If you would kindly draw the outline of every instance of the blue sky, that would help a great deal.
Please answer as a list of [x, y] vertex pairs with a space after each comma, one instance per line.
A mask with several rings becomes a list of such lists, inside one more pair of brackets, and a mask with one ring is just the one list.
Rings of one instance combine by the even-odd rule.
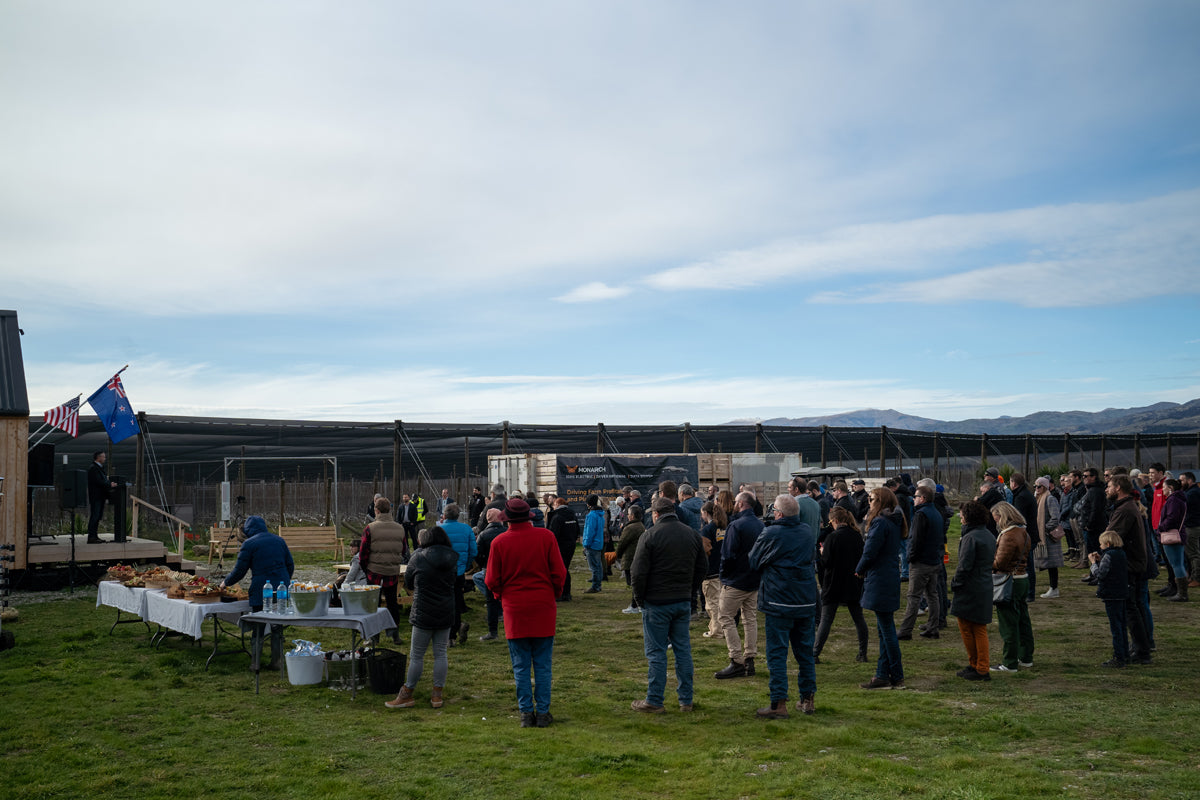
[[815, 415], [875, 406], [943, 419], [1181, 402], [1200, 397], [1200, 5], [1192, 2], [782, 2], [312, 3], [308, 2], [48, 2], [0, 6], [0, 306], [19, 311], [30, 400], [36, 413], [95, 388], [120, 367], [134, 409], [162, 414], [389, 421], [656, 424]]

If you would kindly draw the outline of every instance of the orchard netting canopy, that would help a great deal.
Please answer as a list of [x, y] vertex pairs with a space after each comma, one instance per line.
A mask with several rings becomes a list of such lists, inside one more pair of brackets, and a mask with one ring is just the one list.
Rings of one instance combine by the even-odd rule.
[[[1020, 466], [1025, 460], [1043, 464], [1130, 464], [1172, 460], [1179, 469], [1193, 468], [1200, 453], [1200, 441], [1196, 433], [1097, 435], [1008, 435], [946, 434], [882, 428], [824, 428], [752, 425], [672, 426], [605, 425], [460, 424], [246, 419], [141, 414], [138, 421], [153, 445], [145, 452], [156, 461], [165, 481], [221, 481], [226, 458], [244, 457], [247, 479], [294, 478], [308, 480], [322, 476], [326, 466], [313, 456], [337, 456], [341, 477], [369, 480], [377, 474], [391, 476], [398, 447], [402, 476], [425, 474], [434, 478], [487, 474], [487, 456], [505, 453], [800, 453], [805, 465], [827, 463], [877, 470], [882, 455], [889, 473], [939, 462], [963, 466], [983, 460]], [[77, 440], [60, 433], [46, 440], [55, 447], [54, 462], [61, 469], [63, 454], [72, 468], [86, 468], [94, 451], [108, 449], [109, 441], [98, 419], [81, 416]], [[136, 436], [113, 446], [110, 472], [130, 476], [135, 472]], [[31, 431], [42, 425], [41, 417], [32, 417]]]

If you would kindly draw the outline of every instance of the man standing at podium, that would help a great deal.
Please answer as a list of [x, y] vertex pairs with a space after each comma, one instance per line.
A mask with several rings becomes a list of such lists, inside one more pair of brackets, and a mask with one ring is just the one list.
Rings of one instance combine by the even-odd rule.
[[94, 462], [88, 470], [88, 497], [90, 508], [87, 543], [93, 544], [102, 542], [98, 535], [98, 527], [103, 515], [106, 501], [110, 498], [112, 490], [116, 488], [117, 484], [109, 480], [104, 468], [107, 456], [105, 451], [96, 451], [93, 455]]

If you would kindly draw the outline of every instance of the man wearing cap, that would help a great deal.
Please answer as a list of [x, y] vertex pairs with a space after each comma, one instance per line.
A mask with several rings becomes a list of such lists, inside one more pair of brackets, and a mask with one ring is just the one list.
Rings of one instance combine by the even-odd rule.
[[553, 645], [556, 624], [557, 598], [561, 595], [566, 573], [554, 534], [548, 529], [531, 525], [528, 503], [515, 496], [506, 502], [503, 514], [509, 529], [495, 538], [490, 548], [485, 579], [486, 586], [501, 601], [522, 727], [548, 727], [553, 721], [550, 713]]
[[857, 506], [858, 510], [855, 516], [861, 522], [866, 516], [869, 511], [870, 497], [865, 487], [865, 481], [862, 479], [856, 479], [851, 482], [852, 491], [850, 496]]
[[632, 701], [631, 709], [646, 713], [663, 713], [667, 663], [667, 647], [673, 649], [675, 656], [678, 701], [681, 711], [692, 711], [694, 670], [691, 652], [689, 626], [692, 602], [704, 579], [708, 563], [699, 534], [678, 518], [675, 504], [664, 496], [652, 501], [653, 526], [640, 536], [630, 570], [630, 577], [636, 602], [643, 610], [642, 618], [645, 654], [648, 662], [648, 681], [646, 697]]

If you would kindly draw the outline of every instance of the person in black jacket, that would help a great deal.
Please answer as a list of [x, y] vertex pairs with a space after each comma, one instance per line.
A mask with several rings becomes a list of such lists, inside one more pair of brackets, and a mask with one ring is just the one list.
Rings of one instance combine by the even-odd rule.
[[864, 545], [863, 537], [852, 514], [845, 509], [835, 507], [829, 516], [835, 530], [825, 540], [820, 553], [821, 599], [821, 617], [814, 649], [814, 661], [819, 664], [819, 657], [827, 640], [838, 605], [845, 604], [856, 627], [859, 647], [856, 662], [867, 662], [868, 629], [861, 608], [862, 580], [855, 575], [855, 568], [862, 556]]
[[554, 534], [566, 572], [566, 577], [560, 601], [567, 602], [572, 600], [570, 565], [581, 535], [580, 527], [575, 513], [569, 506], [565, 497], [556, 497], [554, 510], [550, 512], [547, 518], [547, 527]]
[[[1033, 493], [1028, 486], [1024, 473], [1015, 472], [1010, 475], [1009, 484], [1013, 497], [1011, 503], [1025, 519], [1027, 531], [1031, 539], [1031, 554], [1040, 542], [1040, 536], [1036, 526], [1037, 512], [1037, 501]], [[1034, 602], [1036, 598], [1035, 583], [1037, 570], [1032, 554], [1028, 561], [1028, 568], [1027, 572], [1028, 582], [1027, 602]]]
[[107, 456], [105, 451], [96, 451], [93, 455], [94, 462], [88, 470], [88, 496], [90, 512], [87, 534], [87, 543], [94, 544], [103, 542], [98, 535], [98, 526], [103, 516], [105, 504], [118, 484], [109, 480], [104, 468]]
[[[1092, 466], [1083, 471], [1085, 492], [1075, 504], [1073, 512], [1082, 532], [1081, 538], [1086, 553], [1099, 552], [1098, 536], [1107, 528], [1107, 504], [1105, 482], [1101, 480], [1099, 471]], [[1083, 582], [1095, 585], [1096, 580], [1090, 574], [1084, 577]], [[1139, 492], [1136, 497], [1141, 497]]]
[[473, 575], [473, 581], [476, 586], [485, 596], [488, 633], [479, 637], [481, 641], [493, 641], [498, 639], [498, 626], [501, 615], [501, 605], [487, 586], [485, 580], [487, 563], [491, 545], [495, 538], [506, 531], [506, 526], [502, 520], [503, 512], [496, 509], [488, 509], [486, 515], [486, 526], [480, 533], [477, 539], [477, 548], [475, 560], [480, 569]]
[[1098, 537], [1102, 551], [1090, 553], [1091, 572], [1098, 580], [1097, 597], [1103, 599], [1109, 622], [1114, 654], [1110, 660], [1102, 663], [1104, 667], [1123, 668], [1129, 660], [1127, 629], [1127, 614], [1128, 580], [1127, 559], [1122, 549], [1123, 543], [1119, 535], [1113, 531], [1106, 531]]
[[631, 702], [632, 710], [648, 713], [664, 713], [668, 644], [674, 652], [678, 702], [681, 711], [692, 711], [694, 673], [689, 630], [692, 602], [702, 583], [707, 567], [707, 561], [700, 536], [695, 530], [678, 519], [673, 502], [665, 497], [656, 497], [651, 506], [654, 526], [641, 535], [630, 570], [633, 594], [643, 611], [642, 618], [645, 654], [649, 665], [646, 697]]
[[937, 579], [943, 564], [943, 555], [945, 551], [945, 532], [943, 515], [934, 507], [934, 491], [926, 486], [917, 486], [915, 490], [913, 520], [907, 545], [910, 574], [906, 611], [898, 630], [898, 639], [910, 640], [923, 597], [927, 603], [929, 612], [927, 619], [920, 632], [921, 638], [939, 639], [940, 601], [937, 588]]
[[422, 674], [425, 651], [432, 642], [434, 663], [431, 704], [435, 709], [443, 706], [442, 693], [448, 670], [447, 653], [450, 629], [455, 619], [458, 556], [444, 530], [439, 526], [420, 530], [417, 550], [413, 553], [406, 568], [404, 579], [406, 588], [414, 593], [410, 619], [413, 629], [406, 679], [396, 698], [384, 703], [387, 708], [412, 708], [415, 704], [413, 691]]

